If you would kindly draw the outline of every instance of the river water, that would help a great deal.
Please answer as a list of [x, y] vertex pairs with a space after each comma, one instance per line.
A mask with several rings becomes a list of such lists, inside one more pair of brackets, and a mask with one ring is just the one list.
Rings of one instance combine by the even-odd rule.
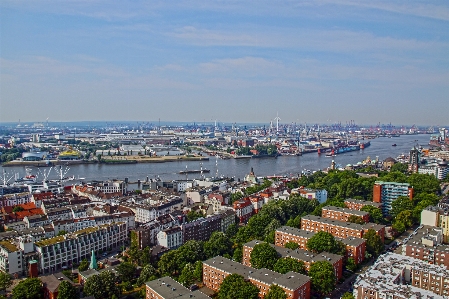
[[[414, 145], [427, 145], [431, 135], [403, 135], [400, 137], [372, 139], [370, 146], [363, 150], [345, 153], [331, 158], [315, 153], [304, 154], [303, 156], [282, 156], [275, 158], [228, 159], [224, 160], [211, 157], [209, 161], [187, 161], [177, 162], [124, 164], [118, 165], [96, 164], [70, 165], [66, 176], [73, 176], [87, 181], [92, 180], [122, 179], [127, 178], [131, 181], [144, 180], [158, 177], [164, 180], [200, 178], [200, 174], [179, 175], [179, 171], [187, 169], [191, 170], [200, 169], [202, 164], [203, 169], [209, 169], [210, 173], [205, 174], [206, 177], [215, 176], [218, 169], [218, 176], [242, 178], [253, 168], [256, 176], [285, 175], [296, 175], [304, 170], [315, 170], [324, 169], [330, 166], [332, 160], [343, 167], [348, 164], [355, 164], [369, 157], [374, 160], [378, 156], [380, 161], [390, 156], [395, 158], [401, 154], [407, 154]], [[5, 171], [9, 174], [19, 173], [21, 177], [25, 175], [25, 169], [22, 165], [15, 167], [4, 167]], [[48, 179], [54, 179], [58, 177], [56, 172], [52, 169]], [[39, 170], [34, 168], [35, 172]]]

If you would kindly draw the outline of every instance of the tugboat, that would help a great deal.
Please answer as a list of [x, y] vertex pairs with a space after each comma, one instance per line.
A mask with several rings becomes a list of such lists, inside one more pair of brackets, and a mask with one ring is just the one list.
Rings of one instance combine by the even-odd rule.
[[397, 144], [392, 144], [392, 146], [397, 146]]

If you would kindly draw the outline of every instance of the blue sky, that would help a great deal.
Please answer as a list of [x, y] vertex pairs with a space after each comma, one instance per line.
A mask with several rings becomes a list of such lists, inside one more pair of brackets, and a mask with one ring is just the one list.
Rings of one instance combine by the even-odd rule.
[[1, 0], [0, 8], [0, 121], [44, 121], [48, 116], [50, 121], [117, 120], [207, 122], [216, 119], [222, 122], [270, 122], [278, 112], [282, 122], [332, 123], [353, 120], [360, 124], [386, 123], [443, 125], [449, 122], [449, 3], [445, 1], [360, 1], [344, 0], [322, 1], [129, 1], [71, 0], [57, 1], [35, 0], [31, 1]]

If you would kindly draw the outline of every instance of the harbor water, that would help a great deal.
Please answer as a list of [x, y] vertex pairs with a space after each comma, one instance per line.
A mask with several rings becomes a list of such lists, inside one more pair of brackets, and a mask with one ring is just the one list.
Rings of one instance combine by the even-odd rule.
[[[70, 165], [66, 176], [80, 178], [84, 181], [95, 180], [122, 179], [127, 178], [131, 181], [159, 178], [164, 180], [200, 178], [201, 173], [179, 174], [179, 172], [187, 169], [192, 170], [207, 169], [211, 171], [203, 176], [208, 177], [221, 176], [238, 178], [242, 179], [253, 168], [256, 176], [286, 175], [291, 176], [296, 175], [305, 170], [316, 170], [328, 168], [333, 160], [342, 167], [362, 161], [369, 156], [372, 160], [378, 157], [380, 161], [390, 157], [395, 158], [402, 154], [408, 155], [410, 149], [417, 145], [426, 147], [429, 142], [430, 135], [404, 135], [400, 137], [372, 139], [370, 146], [362, 150], [340, 154], [334, 157], [327, 157], [323, 154], [309, 153], [302, 156], [280, 156], [276, 158], [223, 159], [212, 157], [207, 161], [180, 161], [161, 163], [113, 164], [90, 164]], [[10, 175], [18, 172], [21, 177], [25, 175], [25, 167], [20, 166], [2, 168]], [[52, 170], [48, 178], [57, 180], [57, 173]], [[37, 174], [40, 170], [34, 167], [33, 171]]]

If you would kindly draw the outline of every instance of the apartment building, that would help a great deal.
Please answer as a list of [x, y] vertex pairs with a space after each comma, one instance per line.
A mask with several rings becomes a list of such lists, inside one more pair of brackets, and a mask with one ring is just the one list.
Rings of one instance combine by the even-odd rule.
[[236, 214], [239, 219], [240, 223], [246, 223], [253, 214], [254, 207], [253, 206], [250, 200], [238, 200], [233, 203], [233, 208]]
[[344, 202], [345, 206], [349, 209], [354, 210], [358, 210], [360, 211], [363, 207], [368, 205], [371, 206], [381, 209], [382, 208], [382, 204], [380, 203], [369, 201], [353, 199], [346, 199]]
[[436, 265], [432, 265], [417, 259], [393, 253], [387, 253], [380, 256], [372, 266], [364, 273], [358, 276], [353, 286], [354, 289], [353, 294], [356, 299], [375, 299], [379, 298], [406, 299], [441, 299], [449, 297], [449, 271], [443, 267]]
[[442, 244], [443, 238], [442, 229], [435, 227], [422, 225], [405, 240], [402, 246], [402, 254], [414, 258], [436, 265], [440, 265], [449, 270], [449, 246]]
[[272, 284], [276, 284], [285, 290], [288, 299], [310, 299], [310, 278], [295, 272], [289, 272], [285, 274], [281, 274], [265, 269], [255, 269], [230, 260], [220, 256], [218, 256], [203, 262], [203, 284], [207, 287], [215, 291], [219, 290], [221, 284], [226, 277], [231, 274], [239, 274], [259, 288], [259, 297], [263, 298]]
[[449, 243], [449, 208], [441, 204], [438, 206], [430, 206], [424, 209], [421, 213], [421, 225], [425, 225], [430, 226], [442, 228], [443, 240], [444, 243]]
[[157, 217], [177, 211], [181, 211], [183, 207], [183, 200], [178, 197], [175, 198], [167, 199], [156, 205], [135, 205], [135, 221], [139, 223], [147, 223], [156, 219]]
[[366, 212], [344, 208], [332, 206], [326, 206], [322, 208], [322, 217], [341, 221], [348, 222], [349, 218], [349, 217], [354, 216], [361, 218], [364, 222], [369, 222], [370, 215]]
[[0, 241], [0, 270], [11, 275], [20, 275], [24, 268], [23, 261], [23, 252], [12, 238], [8, 240], [4, 240]]
[[191, 222], [182, 224], [181, 226], [183, 233], [184, 242], [191, 240], [206, 241], [210, 238], [211, 234], [216, 231], [221, 231], [221, 215], [212, 215], [205, 218], [200, 218], [195, 220]]
[[328, 194], [327, 190], [323, 189], [316, 189], [318, 190], [308, 189], [303, 187], [299, 187], [301, 188], [292, 189], [291, 194], [298, 194], [303, 197], [309, 199], [315, 199], [322, 203], [326, 202]]
[[56, 237], [39, 241], [34, 244], [39, 257], [39, 268], [41, 273], [49, 273], [53, 271], [57, 271], [76, 263], [80, 262], [81, 260], [90, 256], [92, 250], [98, 253], [109, 248], [120, 247], [127, 238], [126, 224], [122, 222], [118, 223], [108, 224], [99, 226], [91, 227], [61, 236]]
[[346, 251], [345, 256], [347, 258], [353, 258], [356, 264], [359, 264], [363, 262], [365, 258], [366, 246], [366, 240], [362, 238], [353, 237], [349, 237], [340, 240], [345, 246]]
[[167, 276], [153, 280], [146, 283], [146, 299], [167, 299], [180, 298], [203, 299], [209, 299], [210, 297], [197, 290], [195, 291], [191, 291], [170, 277]]
[[372, 223], [368, 223], [363, 225], [335, 220], [312, 215], [307, 215], [301, 218], [301, 229], [314, 232], [325, 231], [331, 233], [335, 237], [339, 238], [344, 239], [348, 237], [353, 237], [362, 238], [365, 232], [372, 228], [381, 238], [384, 242], [385, 232], [385, 226]]
[[373, 202], [380, 203], [382, 204], [382, 211], [385, 216], [390, 215], [392, 202], [396, 200], [400, 196], [405, 196], [411, 199], [413, 198], [413, 188], [407, 183], [386, 182], [380, 181], [376, 181], [373, 187]]
[[179, 247], [183, 244], [183, 233], [181, 227], [178, 226], [170, 228], [160, 231], [157, 235], [157, 237], [158, 245], [171, 249], [175, 249]]
[[[319, 261], [326, 261], [333, 265], [334, 269], [334, 273], [338, 281], [342, 276], [343, 260], [343, 256], [338, 255], [326, 252], [324, 252], [317, 254], [311, 252], [303, 249], [299, 249], [293, 250], [270, 244], [277, 252], [279, 256], [283, 258], [288, 257], [304, 262], [305, 267], [307, 272], [309, 270], [312, 263]], [[251, 253], [255, 246], [265, 242], [257, 240], [253, 240], [248, 242], [243, 245], [243, 253], [242, 264], [247, 266], [251, 266]]]

